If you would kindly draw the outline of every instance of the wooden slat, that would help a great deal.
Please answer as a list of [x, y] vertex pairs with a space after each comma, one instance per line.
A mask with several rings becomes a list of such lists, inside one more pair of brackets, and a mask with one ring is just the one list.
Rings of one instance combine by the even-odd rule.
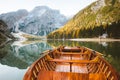
[[88, 55], [84, 53], [80, 53], [72, 52], [63, 52], [60, 54], [65, 55]]
[[48, 60], [46, 61], [52, 62], [65, 63], [77, 63], [81, 64], [94, 63], [99, 63], [95, 61], [83, 60], [68, 60], [56, 59], [50, 59], [52, 60]]

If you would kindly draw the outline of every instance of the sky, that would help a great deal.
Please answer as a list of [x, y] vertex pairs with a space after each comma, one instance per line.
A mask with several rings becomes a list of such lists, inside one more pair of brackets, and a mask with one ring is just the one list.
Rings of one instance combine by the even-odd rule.
[[97, 0], [1, 0], [0, 3], [0, 14], [9, 12], [14, 11], [16, 11], [20, 9], [25, 9], [29, 11], [30, 11], [37, 6], [47, 6], [53, 9], [56, 9], [60, 11], [62, 15], [63, 14], [66, 16], [71, 16], [75, 14], [79, 11], [87, 6], [93, 2]]

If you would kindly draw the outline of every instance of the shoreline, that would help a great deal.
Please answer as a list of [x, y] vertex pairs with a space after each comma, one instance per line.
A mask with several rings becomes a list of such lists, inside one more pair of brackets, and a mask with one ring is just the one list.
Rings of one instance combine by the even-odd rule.
[[99, 42], [120, 42], [120, 39], [116, 39], [108, 38], [77, 38], [75, 39], [69, 39], [67, 40], [74, 41], [79, 41], [84, 42], [82, 41], [91, 42], [96, 42], [94, 41]]

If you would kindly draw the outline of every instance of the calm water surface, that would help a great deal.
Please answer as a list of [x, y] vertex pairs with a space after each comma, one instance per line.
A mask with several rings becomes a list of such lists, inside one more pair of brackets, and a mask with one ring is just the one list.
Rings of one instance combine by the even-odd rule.
[[112, 64], [115, 69], [120, 73], [120, 57], [119, 59], [120, 55], [120, 42], [84, 42], [68, 41], [51, 41], [53, 40], [45, 42], [40, 42], [24, 45], [20, 46], [22, 45], [14, 45], [14, 43], [10, 42], [5, 45], [0, 46], [0, 80], [22, 80], [25, 73], [28, 68], [34, 61], [38, 59], [41, 55], [40, 53], [46, 50], [51, 49], [54, 47], [57, 47], [61, 45], [72, 46], [85, 46], [100, 52], [103, 53], [106, 59], [107, 60], [108, 60], [110, 64]]

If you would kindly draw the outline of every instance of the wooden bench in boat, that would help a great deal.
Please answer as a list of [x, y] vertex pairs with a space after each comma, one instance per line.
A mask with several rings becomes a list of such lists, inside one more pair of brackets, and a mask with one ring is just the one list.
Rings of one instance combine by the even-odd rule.
[[61, 50], [64, 52], [81, 52], [81, 49], [77, 47], [71, 47], [73, 48], [69, 47], [65, 47]]
[[77, 63], [82, 64], [95, 63], [99, 63], [95, 61], [90, 60], [92, 61], [88, 60], [69, 60], [57, 59], [51, 59], [46, 61], [52, 62], [65, 63]]
[[75, 73], [67, 72], [63, 72], [49, 71], [40, 71], [38, 75], [37, 80], [106, 80], [106, 79], [103, 73], [96, 73], [92, 74], [84, 73]]
[[77, 53], [65, 52], [60, 53], [63, 55], [86, 55], [90, 53]]

